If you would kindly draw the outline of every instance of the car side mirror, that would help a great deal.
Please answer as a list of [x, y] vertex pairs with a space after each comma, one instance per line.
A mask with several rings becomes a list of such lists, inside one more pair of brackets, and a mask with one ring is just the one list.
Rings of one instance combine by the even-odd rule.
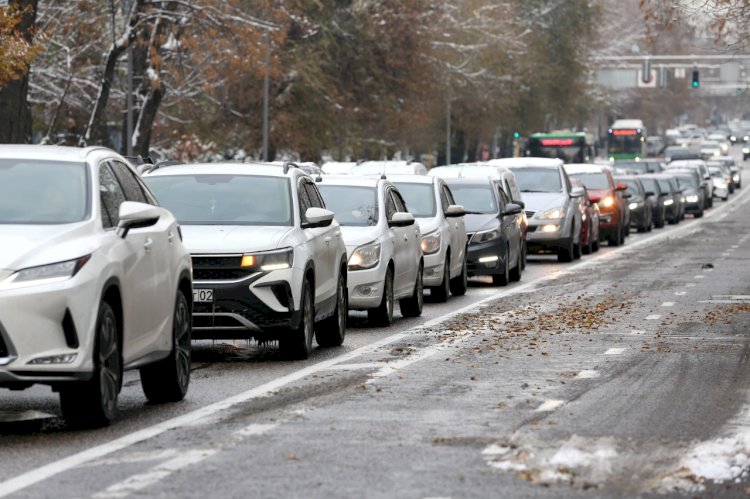
[[626, 191], [623, 191], [621, 195], [622, 199], [628, 199], [632, 197], [632, 194]]
[[661, 192], [660, 195], [660, 197], [665, 197], [671, 194], [668, 192]]
[[573, 198], [577, 197], [581, 197], [585, 194], [585, 190], [582, 188], [577, 186], [573, 186], [570, 192], [570, 197]]
[[445, 212], [445, 217], [449, 218], [456, 217], [463, 217], [466, 213], [464, 207], [460, 205], [449, 205]]
[[593, 194], [589, 194], [589, 199], [591, 203], [597, 203], [601, 201], [601, 196]]
[[508, 203], [505, 208], [506, 209], [502, 212], [502, 216], [508, 216], [520, 214], [523, 210], [523, 209], [520, 205], [513, 203]]
[[162, 208], [148, 204], [139, 202], [126, 201], [120, 204], [119, 213], [118, 233], [124, 240], [130, 230], [142, 228], [150, 227], [156, 224], [164, 212]]
[[331, 225], [335, 215], [332, 211], [316, 207], [311, 207], [306, 210], [305, 217], [307, 221], [302, 223], [301, 226], [304, 229], [327, 227]]
[[415, 218], [411, 213], [405, 212], [396, 212], [388, 222], [389, 227], [405, 227], [413, 225], [415, 222]]
[[646, 191], [645, 194], [646, 197], [651, 197], [655, 195], [656, 194], [652, 191]]
[[617, 183], [615, 189], [618, 191], [626, 191], [628, 188], [627, 184], [620, 182], [621, 183]]
[[513, 200], [512, 199], [512, 203], [519, 205], [522, 209], [525, 209], [525, 203], [523, 201]]

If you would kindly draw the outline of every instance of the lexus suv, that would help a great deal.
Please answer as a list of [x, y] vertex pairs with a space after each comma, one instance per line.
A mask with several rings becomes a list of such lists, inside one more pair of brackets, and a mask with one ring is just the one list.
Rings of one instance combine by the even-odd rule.
[[327, 204], [335, 213], [340, 222], [348, 258], [349, 308], [353, 310], [367, 310], [370, 323], [382, 326], [390, 325], [393, 320], [394, 303], [398, 299], [402, 315], [406, 317], [416, 317], [421, 315], [423, 306], [423, 277], [424, 261], [421, 246], [422, 239], [420, 229], [413, 215], [407, 211], [406, 204], [399, 192], [389, 180], [377, 177], [356, 177], [347, 175], [318, 177], [318, 186]]
[[287, 358], [306, 359], [312, 351], [313, 335], [320, 346], [340, 346], [344, 341], [347, 310], [347, 289], [346, 250], [339, 225], [325, 205], [311, 177], [293, 164], [217, 164], [175, 165], [152, 169], [144, 178], [161, 204], [173, 211], [181, 225], [186, 245], [192, 256], [195, 283], [193, 321], [194, 337], [203, 339], [232, 338], [238, 339], [277, 340], [282, 355]]
[[105, 426], [115, 417], [123, 370], [140, 368], [142, 388], [151, 402], [180, 401], [186, 394], [190, 378], [192, 285], [190, 256], [181, 241], [179, 226], [170, 212], [158, 206], [155, 199], [126, 160], [109, 149], [97, 147], [83, 149], [51, 146], [0, 146], [0, 291], [0, 387], [16, 390], [43, 383], [59, 392], [63, 417], [73, 426]]

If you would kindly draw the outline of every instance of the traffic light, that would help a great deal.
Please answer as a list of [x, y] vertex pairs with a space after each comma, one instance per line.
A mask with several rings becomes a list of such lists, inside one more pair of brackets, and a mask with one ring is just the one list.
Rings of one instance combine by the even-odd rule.
[[692, 73], [692, 88], [699, 88], [700, 86], [699, 75], [699, 71], [697, 70], [693, 70]]
[[516, 131], [515, 133], [514, 131], [513, 137], [514, 135], [514, 139], [519, 139], [520, 137], [520, 133]]

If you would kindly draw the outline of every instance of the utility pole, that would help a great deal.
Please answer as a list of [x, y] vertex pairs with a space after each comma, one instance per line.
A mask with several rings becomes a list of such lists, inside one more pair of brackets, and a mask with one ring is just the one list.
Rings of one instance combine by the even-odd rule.
[[265, 27], [264, 37], [265, 47], [264, 62], [265, 66], [263, 86], [263, 122], [262, 126], [263, 130], [262, 157], [263, 161], [265, 162], [269, 161], [268, 153], [269, 137], [269, 78], [270, 52], [269, 27]]
[[448, 99], [446, 109], [446, 166], [451, 166], [451, 101], [452, 100]]
[[[133, 157], [133, 134], [134, 130], [133, 115], [133, 47], [131, 43], [127, 50], [127, 91], [126, 104], [127, 108], [126, 113], [126, 143], [125, 152], [126, 156]], [[132, 15], [133, 1], [129, 0], [127, 4], [128, 20]]]

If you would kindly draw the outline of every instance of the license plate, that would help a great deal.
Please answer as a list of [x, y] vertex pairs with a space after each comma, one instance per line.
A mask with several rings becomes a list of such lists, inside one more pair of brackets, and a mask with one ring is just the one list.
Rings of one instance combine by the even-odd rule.
[[193, 289], [193, 298], [195, 303], [209, 303], [214, 301], [214, 290], [210, 289]]

